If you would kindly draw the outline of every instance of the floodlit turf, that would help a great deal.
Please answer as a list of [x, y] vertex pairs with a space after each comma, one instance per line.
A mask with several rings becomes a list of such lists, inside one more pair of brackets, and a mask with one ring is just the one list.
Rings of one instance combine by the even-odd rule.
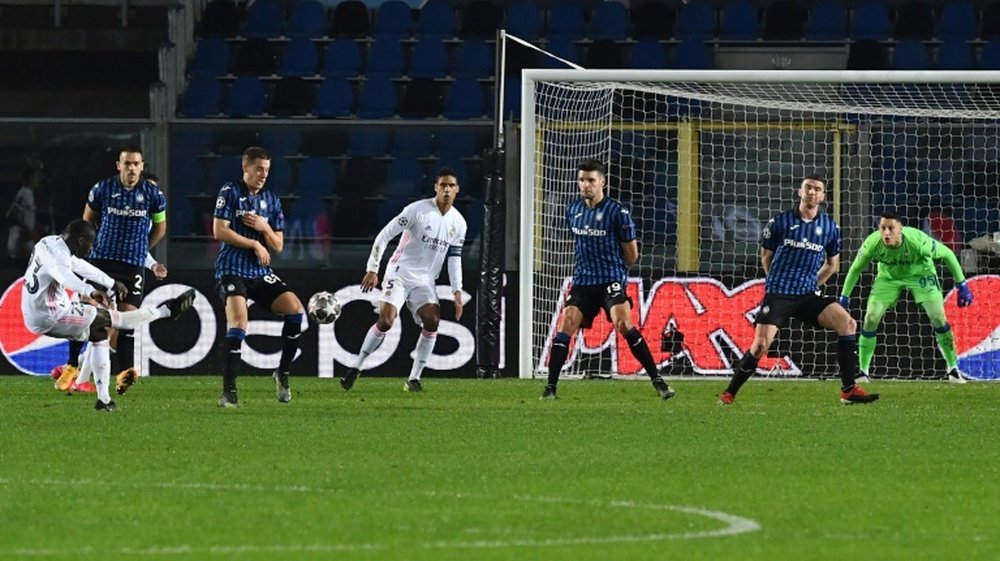
[[242, 378], [239, 410], [217, 409], [218, 381], [213, 378], [145, 378], [120, 399], [116, 414], [95, 413], [92, 395], [63, 396], [47, 380], [0, 376], [0, 559], [155, 559], [159, 560], [448, 559], [642, 560], [995, 559], [1000, 549], [1000, 452], [1000, 384], [874, 383], [884, 400], [872, 406], [840, 406], [834, 382], [750, 382], [731, 408], [714, 404], [723, 382], [674, 382], [678, 397], [662, 403], [647, 383], [612, 381], [563, 382], [558, 402], [539, 402], [542, 382], [425, 379], [425, 394], [404, 394], [401, 379], [361, 379], [350, 393], [342, 391], [336, 381], [292, 378], [293, 400], [287, 405], [276, 403], [270, 378]]

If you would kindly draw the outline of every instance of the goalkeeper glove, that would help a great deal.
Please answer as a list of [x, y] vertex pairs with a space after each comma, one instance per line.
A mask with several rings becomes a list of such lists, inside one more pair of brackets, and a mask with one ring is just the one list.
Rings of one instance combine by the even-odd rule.
[[849, 297], [845, 295], [841, 295], [839, 298], [839, 303], [845, 310], [848, 309], [849, 303]]
[[973, 301], [973, 293], [965, 281], [963, 281], [957, 285], [958, 291], [958, 307], [968, 307]]

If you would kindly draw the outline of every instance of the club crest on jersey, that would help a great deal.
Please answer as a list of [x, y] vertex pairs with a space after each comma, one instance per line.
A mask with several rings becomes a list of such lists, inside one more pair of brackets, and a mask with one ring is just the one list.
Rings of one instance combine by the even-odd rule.
[[141, 203], [144, 201], [144, 197], [142, 193], [137, 193], [135, 199], [135, 200], [137, 203]]
[[259, 204], [260, 208], [262, 209], [266, 209], [267, 207], [266, 201], [262, 200], [261, 200]]
[[453, 238], [456, 234], [456, 230], [455, 230], [454, 226], [450, 226], [448, 232], [448, 236], [449, 238]]
[[823, 232], [822, 228], [818, 226], [815, 228], [815, 232], [816, 236], [821, 236]]
[[603, 213], [597, 213], [595, 219], [597, 221], [601, 221], [603, 218]]

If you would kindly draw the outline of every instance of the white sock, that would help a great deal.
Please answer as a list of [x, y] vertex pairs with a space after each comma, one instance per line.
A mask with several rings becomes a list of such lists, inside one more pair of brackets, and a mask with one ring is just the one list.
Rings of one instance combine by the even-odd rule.
[[414, 349], [414, 360], [409, 377], [410, 380], [420, 380], [421, 375], [436, 342], [437, 332], [431, 332], [423, 329]]
[[383, 342], [385, 337], [385, 332], [380, 331], [375, 323], [368, 331], [363, 341], [358, 358], [355, 363], [354, 369], [361, 370], [365, 359], [379, 348]]
[[107, 403], [111, 401], [109, 387], [111, 374], [110, 349], [109, 342], [105, 340], [98, 342], [91, 342], [89, 352], [91, 365], [94, 375], [96, 384], [98, 400]]
[[80, 366], [77, 377], [74, 384], [81, 384], [89, 380], [92, 369], [90, 361], [92, 343], [90, 343], [82, 354], [82, 357], [79, 362]]
[[153, 308], [141, 308], [127, 312], [111, 311], [112, 326], [117, 329], [123, 329], [127, 330], [134, 329], [147, 323], [169, 316], [169, 310], [165, 306]]

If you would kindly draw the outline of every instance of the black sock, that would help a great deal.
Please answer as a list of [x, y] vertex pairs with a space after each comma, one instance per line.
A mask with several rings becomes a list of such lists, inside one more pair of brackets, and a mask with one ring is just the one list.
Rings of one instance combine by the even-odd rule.
[[726, 391], [732, 395], [735, 396], [748, 379], [755, 373], [759, 362], [759, 358], [755, 356], [748, 350], [743, 356], [734, 370], [734, 374]]
[[637, 328], [633, 327], [623, 335], [628, 344], [633, 355], [645, 369], [650, 379], [654, 379], [659, 376], [658, 370], [648, 345]]
[[245, 330], [234, 328], [228, 330], [221, 349], [222, 353], [222, 362], [223, 386], [224, 390], [232, 388], [235, 389], [235, 383], [239, 373], [240, 366], [242, 365], [241, 354], [241, 348], [245, 335]]
[[568, 348], [570, 340], [570, 336], [563, 332], [559, 332], [554, 336], [549, 358], [548, 385], [555, 386], [558, 382], [560, 373], [568, 355]]
[[850, 335], [846, 336], [839, 336], [837, 344], [837, 356], [838, 360], [840, 377], [842, 382], [842, 390], [846, 391], [854, 386], [858, 368], [858, 360], [857, 339], [856, 335]]
[[81, 354], [84, 344], [82, 341], [78, 341], [70, 340], [69, 345], [69, 355], [67, 364], [74, 367], [79, 367], [79, 355]]
[[287, 373], [299, 347], [299, 340], [301, 332], [302, 314], [285, 315], [282, 331], [282, 350], [278, 368], [279, 372]]
[[119, 369], [114, 371], [116, 373], [134, 366], [134, 330], [119, 330], [117, 342], [117, 350]]

